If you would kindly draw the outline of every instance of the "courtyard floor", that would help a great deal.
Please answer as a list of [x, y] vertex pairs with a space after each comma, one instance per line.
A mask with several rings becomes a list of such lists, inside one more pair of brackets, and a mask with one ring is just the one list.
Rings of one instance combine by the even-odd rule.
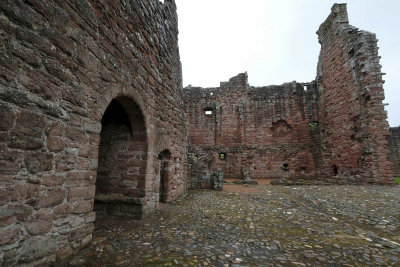
[[224, 191], [220, 192], [204, 190], [191, 192], [172, 204], [162, 204], [154, 214], [143, 220], [97, 218], [93, 240], [87, 248], [69, 261], [66, 265], [79, 266], [400, 266], [400, 187], [364, 186], [272, 186], [263, 184], [258, 186], [225, 185]]

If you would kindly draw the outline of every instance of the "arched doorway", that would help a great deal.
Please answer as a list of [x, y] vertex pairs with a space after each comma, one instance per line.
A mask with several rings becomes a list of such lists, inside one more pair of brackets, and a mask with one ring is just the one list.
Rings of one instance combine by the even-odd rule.
[[141, 200], [145, 195], [145, 180], [147, 161], [147, 143], [146, 130], [144, 118], [140, 109], [134, 101], [127, 97], [119, 97], [112, 100], [105, 112], [102, 118], [102, 127], [100, 139], [95, 201], [95, 209], [98, 214], [107, 214], [140, 218], [142, 214]]
[[159, 154], [160, 164], [160, 178], [159, 197], [159, 201], [162, 202], [168, 202], [169, 200], [169, 196], [173, 174], [174, 163], [173, 158], [169, 150], [165, 150]]

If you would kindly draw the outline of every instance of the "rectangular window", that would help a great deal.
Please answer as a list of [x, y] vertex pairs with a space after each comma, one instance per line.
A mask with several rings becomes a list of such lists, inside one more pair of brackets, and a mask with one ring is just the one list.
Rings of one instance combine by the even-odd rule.
[[226, 153], [220, 153], [220, 160], [225, 160], [226, 158]]
[[204, 111], [205, 115], [212, 115], [213, 113], [213, 108], [205, 108]]

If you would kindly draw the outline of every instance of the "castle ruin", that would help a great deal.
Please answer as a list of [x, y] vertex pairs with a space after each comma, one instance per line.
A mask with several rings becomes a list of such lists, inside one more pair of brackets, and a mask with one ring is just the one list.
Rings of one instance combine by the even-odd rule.
[[318, 30], [321, 51], [315, 81], [305, 83], [291, 82], [280, 86], [252, 87], [247, 84], [247, 74], [240, 74], [217, 88], [183, 88], [178, 43], [178, 25], [175, 1], [171, 0], [102, 1], [90, 0], [35, 0], [23, 1], [5, 0], [0, 5], [0, 262], [6, 265], [27, 264], [38, 265], [65, 260], [91, 241], [96, 212], [141, 218], [155, 209], [160, 201], [168, 202], [176, 199], [190, 188], [211, 188], [211, 174], [222, 168], [224, 177], [324, 180], [331, 183], [376, 184], [393, 184], [393, 178], [399, 175], [399, 129], [389, 129], [382, 101], [384, 96], [376, 36], [349, 25], [345, 4], [335, 4], [330, 15]]

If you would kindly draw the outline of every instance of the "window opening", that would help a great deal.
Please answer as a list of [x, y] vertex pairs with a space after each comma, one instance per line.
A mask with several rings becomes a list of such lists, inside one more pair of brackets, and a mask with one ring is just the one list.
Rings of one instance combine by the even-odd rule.
[[226, 153], [220, 153], [219, 157], [220, 155], [220, 160], [225, 160], [226, 158]]
[[213, 113], [213, 109], [211, 108], [208, 108], [204, 109], [204, 114], [207, 115], [212, 115]]
[[289, 170], [289, 164], [285, 163], [283, 163], [282, 168], [282, 169], [286, 171]]
[[335, 165], [332, 166], [334, 176], [337, 176], [338, 174], [338, 167]]
[[311, 130], [317, 130], [318, 128], [318, 122], [312, 121], [313, 122], [309, 122], [309, 126]]

